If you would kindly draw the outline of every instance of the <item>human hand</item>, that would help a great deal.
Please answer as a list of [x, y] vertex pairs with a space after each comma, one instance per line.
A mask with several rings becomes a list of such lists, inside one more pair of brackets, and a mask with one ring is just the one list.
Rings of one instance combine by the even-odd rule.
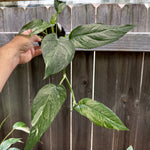
[[30, 36], [29, 38], [29, 36], [32, 31], [33, 30], [26, 30], [28, 31], [24, 31], [21, 35], [17, 35], [9, 44], [10, 44], [12, 48], [13, 46], [16, 51], [16, 56], [15, 54], [16, 58], [17, 64], [23, 64], [28, 62], [33, 58], [36, 56], [41, 55], [42, 51], [41, 53], [41, 47], [39, 46], [34, 46], [33, 43], [36, 42], [42, 41], [41, 40], [41, 38], [36, 35]]

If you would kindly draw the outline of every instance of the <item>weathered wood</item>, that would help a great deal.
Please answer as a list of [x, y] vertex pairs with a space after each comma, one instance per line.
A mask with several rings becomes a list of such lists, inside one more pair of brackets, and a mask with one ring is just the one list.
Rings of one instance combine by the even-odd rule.
[[[79, 100], [82, 98], [87, 97], [92, 97], [90, 89], [91, 91], [92, 87], [92, 58], [93, 54], [91, 52], [89, 53], [77, 53], [74, 61], [73, 62], [73, 82], [73, 87], [75, 91], [76, 95], [76, 99]], [[74, 114], [73, 112], [73, 125], [72, 123], [73, 130], [72, 134], [73, 138], [72, 144], [73, 150], [90, 149], [91, 143], [91, 123], [86, 119], [75, 112]], [[92, 5], [76, 5], [72, 7], [72, 29], [73, 29], [79, 25], [84, 24], [94, 23], [95, 21], [95, 7]], [[82, 61], [84, 61], [81, 64], [80, 60], [83, 59]], [[79, 69], [83, 70], [81, 71], [79, 75]], [[88, 68], [85, 66], [88, 65]]]
[[100, 23], [106, 24], [109, 25], [120, 25], [120, 21], [121, 7], [120, 9], [119, 5], [115, 4], [101, 4], [97, 9], [97, 22]]
[[50, 20], [52, 16], [56, 13], [55, 8], [52, 6], [51, 5], [48, 9], [48, 20]]
[[18, 32], [25, 23], [25, 19], [24, 8], [10, 7], [11, 8], [7, 7], [9, 8], [4, 8], [3, 12], [4, 12], [5, 19], [4, 20], [4, 31], [7, 32]]
[[3, 9], [0, 8], [0, 32], [4, 31], [4, 20]]
[[[93, 5], [75, 5], [74, 7], [73, 5], [72, 12], [72, 29], [73, 29], [78, 26], [84, 24], [94, 23], [95, 21], [95, 9]], [[90, 8], [90, 10], [88, 9], [86, 8]]]
[[150, 124], [149, 120], [150, 114], [150, 83], [150, 71], [149, 67], [150, 63], [150, 54], [148, 53], [146, 53], [145, 56], [144, 66], [143, 79], [142, 87], [140, 100], [137, 100], [136, 107], [140, 108], [139, 109], [138, 119], [138, 123], [137, 134], [135, 138], [135, 149], [138, 150], [145, 150], [150, 149], [150, 139], [149, 141], [150, 135]]
[[137, 26], [131, 31], [140, 32], [138, 31], [142, 32], [146, 32], [147, 30], [147, 9], [145, 5], [143, 4], [128, 4], [124, 6], [121, 11], [121, 24], [132, 24]]
[[[73, 61], [73, 88], [75, 95], [77, 101], [78, 101], [83, 98], [87, 97], [91, 98], [92, 96], [92, 69], [93, 53], [91, 52], [77, 52]], [[91, 128], [91, 124], [89, 120], [82, 116], [78, 113], [74, 111], [73, 112], [73, 150], [82, 150], [84, 149], [89, 150], [90, 148], [91, 142], [90, 144], [91, 136], [90, 130]], [[82, 63], [81, 61], [82, 59]]]
[[[119, 40], [107, 45], [96, 48], [91, 50], [92, 49], [75, 49], [78, 51], [95, 51], [93, 50], [100, 51], [117, 51], [124, 52], [122, 51], [129, 52], [149, 52], [150, 50], [150, 45], [149, 47], [150, 39], [150, 33], [137, 32], [131, 33], [131, 32], [125, 35], [120, 39]], [[14, 34], [0, 33], [0, 46], [1, 46], [9, 42], [14, 36]]]
[[70, 32], [71, 30], [71, 9], [68, 5], [59, 16], [58, 18], [58, 22], [63, 26], [66, 32]]

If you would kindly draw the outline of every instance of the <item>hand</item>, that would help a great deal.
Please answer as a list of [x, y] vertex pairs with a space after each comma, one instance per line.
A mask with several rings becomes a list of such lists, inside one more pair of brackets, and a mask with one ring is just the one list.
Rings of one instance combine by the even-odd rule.
[[41, 41], [41, 38], [36, 35], [34, 35], [30, 37], [29, 36], [32, 31], [33, 30], [26, 30], [28, 31], [24, 31], [21, 35], [16, 36], [9, 44], [11, 44], [14, 48], [15, 50], [16, 48], [16, 57], [18, 57], [18, 59], [16, 59], [18, 64], [23, 64], [28, 62], [33, 58], [36, 56], [41, 55], [41, 47], [39, 46], [34, 46], [33, 44], [34, 42], [38, 42]]
[[15, 68], [18, 64], [21, 64], [29, 62], [32, 58], [41, 54], [41, 47], [39, 46], [34, 46], [33, 43], [41, 41], [41, 39], [36, 35], [32, 35], [34, 36], [29, 37], [29, 35], [32, 31], [30, 30], [28, 30], [24, 32], [20, 35], [17, 35], [14, 39], [7, 44], [0, 48], [0, 93], [2, 89], [10, 75]]

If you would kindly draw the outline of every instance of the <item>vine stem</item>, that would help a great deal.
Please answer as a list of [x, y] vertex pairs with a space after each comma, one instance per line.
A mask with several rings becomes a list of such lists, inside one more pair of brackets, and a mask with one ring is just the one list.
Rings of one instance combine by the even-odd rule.
[[77, 102], [76, 102], [74, 93], [69, 80], [66, 75], [65, 70], [64, 68], [63, 72], [63, 76], [62, 80], [61, 80], [59, 85], [61, 85], [65, 79], [69, 87], [70, 91], [72, 95], [73, 103], [73, 109], [77, 104]]
[[0, 145], [12, 134], [15, 129], [12, 129], [6, 136], [2, 141], [0, 144]]

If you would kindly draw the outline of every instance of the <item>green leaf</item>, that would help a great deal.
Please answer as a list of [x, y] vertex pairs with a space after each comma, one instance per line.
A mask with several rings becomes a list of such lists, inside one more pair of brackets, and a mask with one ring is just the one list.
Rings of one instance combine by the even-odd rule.
[[20, 149], [13, 147], [11, 148], [7, 149], [9, 150], [20, 150]]
[[42, 42], [42, 46], [41, 44], [42, 49], [42, 53], [46, 67], [45, 68], [45, 76], [44, 78], [48, 77], [48, 76], [59, 72], [65, 68], [72, 60], [74, 56], [75, 50], [74, 46], [73, 45], [67, 38], [61, 37], [58, 40], [56, 34], [50, 34], [46, 36], [45, 36]]
[[43, 21], [42, 19], [37, 19], [35, 20], [34, 20], [23, 26], [19, 33], [20, 34], [25, 31], [29, 29], [33, 29], [37, 28], [37, 27], [42, 25]]
[[8, 139], [1, 143], [0, 148], [0, 150], [6, 150], [13, 144], [18, 143], [16, 142], [21, 142], [21, 138], [11, 138], [9, 139]]
[[52, 84], [47, 84], [49, 85], [46, 85], [41, 89], [40, 90], [36, 96], [32, 105], [32, 128], [29, 135], [27, 142], [27, 143], [24, 150], [30, 150], [40, 139], [43, 134], [44, 134], [51, 124], [62, 106], [66, 98], [66, 91], [64, 87], [59, 85], [60, 86], [56, 86]]
[[133, 148], [134, 147], [130, 146], [126, 149], [129, 150], [133, 150]]
[[119, 39], [120, 38], [135, 26], [133, 25], [128, 25], [114, 26], [99, 24], [89, 24], [87, 25], [83, 25], [79, 26], [72, 31], [69, 37], [69, 38], [72, 42], [74, 44], [75, 48], [80, 48], [89, 49], [94, 48], [105, 45], [109, 43], [111, 43]]
[[30, 130], [28, 126], [27, 128], [27, 125], [23, 122], [17, 122], [13, 125], [13, 129], [18, 130], [25, 131], [23, 132], [30, 133]]
[[114, 113], [107, 107], [103, 104], [88, 98], [83, 98], [85, 99], [80, 100], [77, 106], [74, 107], [76, 111], [80, 113], [82, 115], [86, 117], [95, 124], [99, 126], [105, 127], [106, 128], [120, 130], [128, 130], [122, 122], [116, 115], [115, 113]]
[[66, 2], [61, 1], [57, 0], [54, 0], [54, 6], [58, 14], [61, 13], [66, 6]]
[[51, 26], [53, 26], [48, 22], [43, 22], [41, 25], [37, 26], [33, 29], [32, 30], [31, 36], [34, 35], [38, 34], [39, 33], [40, 33], [45, 30]]

